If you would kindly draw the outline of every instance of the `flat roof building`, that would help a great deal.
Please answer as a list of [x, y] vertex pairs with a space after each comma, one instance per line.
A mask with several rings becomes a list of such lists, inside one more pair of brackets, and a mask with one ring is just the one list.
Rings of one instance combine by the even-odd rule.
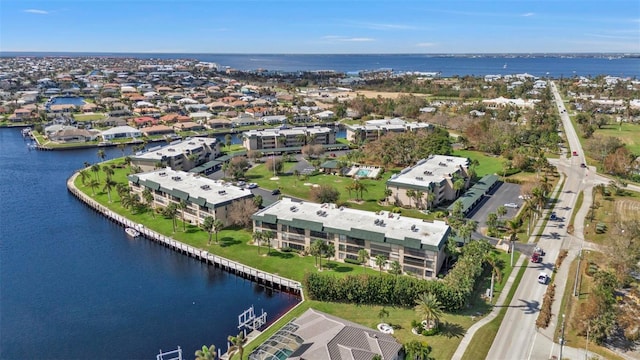
[[374, 212], [338, 207], [334, 204], [320, 204], [309, 202], [298, 202], [288, 198], [284, 198], [253, 214], [254, 231], [272, 231], [275, 235], [271, 245], [277, 248], [292, 248], [298, 250], [309, 250], [312, 243], [318, 239], [334, 245], [335, 251], [334, 258], [343, 261], [347, 258], [357, 260], [360, 249], [365, 249], [370, 255], [369, 265], [374, 266], [375, 256], [381, 255], [387, 258], [387, 264], [382, 268], [387, 268], [391, 262], [397, 261], [401, 264], [403, 271], [414, 274], [422, 278], [435, 278], [444, 260], [444, 250], [451, 228], [442, 221], [429, 222], [384, 211]]
[[[418, 161], [416, 165], [404, 169], [398, 174], [393, 175], [386, 183], [388, 189], [392, 191], [391, 197], [397, 205], [424, 208], [439, 204], [444, 201], [451, 201], [456, 199], [460, 191], [468, 187], [470, 179], [468, 172], [468, 168], [470, 164], [469, 159], [465, 158], [445, 155], [432, 155], [427, 158]], [[459, 190], [455, 184], [461, 178], [463, 182], [463, 186]], [[428, 201], [428, 193], [433, 193], [432, 201]], [[406, 194], [408, 189], [413, 196], [411, 197]], [[421, 196], [415, 196], [418, 192]]]
[[328, 145], [336, 143], [336, 135], [333, 129], [326, 127], [298, 127], [289, 129], [277, 129], [251, 130], [243, 133], [243, 146], [248, 150], [268, 150], [294, 148], [298, 150], [303, 146], [308, 145]]
[[420, 130], [427, 130], [432, 128], [432, 125], [427, 123], [413, 122], [409, 122], [396, 117], [392, 119], [379, 119], [366, 121], [364, 125], [346, 125], [346, 139], [352, 142], [365, 141], [375, 141], [387, 133], [393, 132], [400, 133], [408, 131], [414, 132]]
[[187, 171], [202, 164], [212, 160], [219, 156], [220, 152], [220, 143], [214, 138], [204, 138], [198, 137], [175, 141], [163, 147], [154, 147], [149, 149], [145, 152], [136, 154], [131, 157], [131, 163], [139, 167], [144, 171], [149, 171], [161, 167], [169, 167], [174, 170], [180, 170]]
[[129, 185], [133, 193], [139, 195], [142, 200], [142, 192], [147, 188], [151, 190], [154, 197], [152, 207], [157, 208], [168, 206], [172, 202], [178, 204], [183, 200], [187, 202], [187, 208], [178, 212], [184, 213], [185, 221], [198, 225], [202, 223], [205, 217], [210, 216], [223, 222], [226, 227], [231, 224], [227, 214], [227, 207], [238, 200], [253, 198], [253, 195], [250, 190], [240, 188], [221, 181], [212, 180], [195, 174], [182, 171], [175, 171], [169, 168], [157, 170], [128, 176]]

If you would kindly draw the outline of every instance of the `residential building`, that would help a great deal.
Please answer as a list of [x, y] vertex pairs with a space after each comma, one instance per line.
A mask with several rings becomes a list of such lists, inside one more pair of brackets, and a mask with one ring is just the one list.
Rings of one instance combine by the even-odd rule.
[[117, 126], [101, 132], [102, 139], [106, 140], [126, 138], [137, 138], [142, 136], [142, 132], [135, 128], [128, 126]]
[[172, 142], [168, 145], [161, 147], [160, 146], [151, 148], [145, 152], [131, 157], [131, 163], [139, 167], [144, 171], [149, 171], [157, 168], [160, 163], [162, 167], [169, 167], [174, 170], [178, 170], [187, 171], [197, 166], [214, 159], [220, 155], [220, 143], [214, 138], [189, 138]]
[[391, 262], [398, 261], [404, 272], [411, 273], [421, 278], [434, 279], [440, 270], [445, 257], [444, 251], [451, 228], [442, 221], [429, 222], [414, 218], [406, 217], [386, 211], [372, 212], [341, 207], [331, 204], [320, 204], [309, 202], [298, 202], [288, 198], [284, 198], [255, 213], [252, 217], [255, 231], [272, 231], [275, 236], [271, 241], [274, 248], [290, 248], [298, 250], [309, 250], [312, 243], [317, 239], [334, 245], [335, 253], [332, 257], [341, 261], [348, 259], [358, 259], [358, 252], [364, 248], [370, 256], [367, 264], [375, 267], [375, 256], [382, 255], [388, 260], [383, 268], [387, 268]]
[[309, 309], [302, 314], [289, 322], [252, 352], [249, 356], [249, 360], [309, 359], [320, 360], [370, 359], [379, 354], [383, 360], [396, 360], [401, 359], [402, 345], [391, 335], [313, 309]]
[[142, 200], [142, 192], [146, 189], [151, 189], [154, 198], [152, 206], [156, 208], [166, 207], [171, 203], [179, 204], [183, 199], [187, 204], [187, 208], [178, 210], [180, 219], [184, 213], [184, 220], [193, 224], [201, 224], [208, 215], [219, 220], [226, 226], [231, 225], [228, 215], [229, 206], [234, 202], [254, 197], [250, 190], [240, 188], [221, 181], [212, 180], [206, 177], [202, 177], [197, 174], [180, 171], [175, 171], [169, 168], [136, 174], [128, 176], [129, 184], [132, 193], [139, 195]]
[[[422, 208], [437, 205], [443, 202], [455, 200], [461, 191], [465, 190], [469, 185], [470, 178], [468, 172], [468, 168], [470, 164], [469, 159], [465, 158], [445, 155], [432, 155], [427, 158], [418, 161], [416, 165], [404, 169], [398, 174], [393, 175], [386, 183], [387, 188], [392, 191], [391, 197], [398, 205]], [[408, 197], [407, 190], [414, 193], [421, 192], [423, 196], [417, 197]], [[434, 193], [434, 197], [432, 203], [427, 205], [427, 195], [430, 192]], [[462, 179], [464, 185], [461, 189], [456, 189], [455, 183], [458, 179]]]
[[333, 129], [326, 127], [314, 127], [310, 128], [302, 127], [287, 129], [277, 129], [251, 130], [243, 133], [243, 146], [248, 150], [262, 150], [294, 148], [298, 150], [303, 146], [309, 144], [329, 145], [336, 143], [336, 135]]
[[432, 125], [427, 123], [410, 122], [397, 118], [391, 119], [379, 119], [366, 121], [364, 125], [346, 125], [346, 136], [347, 140], [354, 142], [375, 141], [387, 133], [393, 132], [400, 133], [408, 131], [415, 132], [419, 130], [427, 130], [432, 128]]

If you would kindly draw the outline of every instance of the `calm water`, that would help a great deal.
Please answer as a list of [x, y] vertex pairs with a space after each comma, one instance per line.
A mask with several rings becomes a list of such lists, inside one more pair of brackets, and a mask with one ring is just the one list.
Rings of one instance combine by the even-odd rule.
[[79, 97], [54, 97], [49, 104], [50, 105], [64, 105], [68, 104], [76, 106], [81, 106], [85, 104], [84, 99], [85, 98]]
[[73, 56], [150, 58], [157, 59], [195, 59], [243, 70], [263, 69], [281, 71], [299, 71], [332, 70], [346, 73], [385, 68], [401, 72], [411, 71], [430, 72], [441, 72], [443, 76], [466, 75], [484, 76], [490, 74], [506, 74], [528, 73], [536, 76], [561, 77], [610, 75], [617, 76], [640, 77], [640, 57], [630, 58], [619, 58], [614, 55], [610, 58], [608, 54], [580, 55], [537, 54], [527, 55], [500, 55], [456, 56], [432, 54], [387, 54], [377, 55], [373, 54], [351, 55], [319, 54], [310, 55], [296, 54], [222, 54], [108, 53], [1, 52], [0, 56]]
[[[168, 350], [181, 346], [187, 358], [192, 358], [195, 350], [205, 344], [213, 344], [226, 350], [226, 336], [237, 333], [237, 314], [252, 305], [269, 313], [270, 321], [298, 302], [298, 298], [282, 293], [273, 293], [250, 282], [210, 267], [144, 239], [129, 240], [123, 230], [92, 211], [67, 192], [65, 181], [74, 169], [81, 167], [84, 161], [94, 162], [98, 160], [96, 150], [57, 152], [28, 151], [19, 129], [0, 129], [0, 359], [152, 359], [159, 349]], [[108, 158], [122, 156], [118, 149], [106, 149]]]

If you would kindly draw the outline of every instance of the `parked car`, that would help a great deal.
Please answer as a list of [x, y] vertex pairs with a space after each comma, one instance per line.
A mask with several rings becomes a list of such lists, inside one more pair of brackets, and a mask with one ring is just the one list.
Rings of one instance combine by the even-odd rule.
[[538, 275], [538, 281], [540, 284], [544, 284], [546, 285], [548, 283], [549, 277], [546, 273], [542, 272]]
[[512, 208], [517, 208], [515, 209], [519, 208], [519, 205], [515, 203], [508, 203], [504, 204], [505, 207]]
[[248, 189], [253, 189], [258, 187], [259, 186], [255, 183], [249, 183], [247, 186]]
[[540, 256], [544, 256], [546, 254], [544, 250], [542, 248], [538, 247], [537, 246], [534, 250], [534, 254], [538, 254]]
[[587, 167], [585, 163], [581, 163], [580, 166], [582, 168], [586, 168]]
[[572, 154], [574, 156], [578, 156], [578, 153], [575, 151], [573, 151]]
[[549, 220], [554, 221], [558, 220], [557, 215], [555, 213], [551, 213], [550, 216]]
[[271, 193], [271, 195], [279, 195], [280, 193], [280, 189], [274, 189]]
[[533, 263], [540, 263], [542, 259], [541, 260], [541, 256], [537, 253], [534, 252], [531, 257], [530, 261]]

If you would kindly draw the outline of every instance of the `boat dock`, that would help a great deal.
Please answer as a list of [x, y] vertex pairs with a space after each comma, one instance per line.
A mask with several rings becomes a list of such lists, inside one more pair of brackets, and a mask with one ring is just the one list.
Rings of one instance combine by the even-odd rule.
[[88, 206], [94, 210], [100, 213], [112, 221], [124, 227], [129, 227], [137, 229], [143, 236], [173, 250], [220, 268], [234, 274], [271, 288], [301, 296], [302, 296], [302, 283], [262, 271], [208, 252], [208, 251], [186, 244], [142, 226], [110, 210], [76, 188], [74, 182], [79, 173], [75, 172], [67, 181], [67, 187], [70, 192]]

